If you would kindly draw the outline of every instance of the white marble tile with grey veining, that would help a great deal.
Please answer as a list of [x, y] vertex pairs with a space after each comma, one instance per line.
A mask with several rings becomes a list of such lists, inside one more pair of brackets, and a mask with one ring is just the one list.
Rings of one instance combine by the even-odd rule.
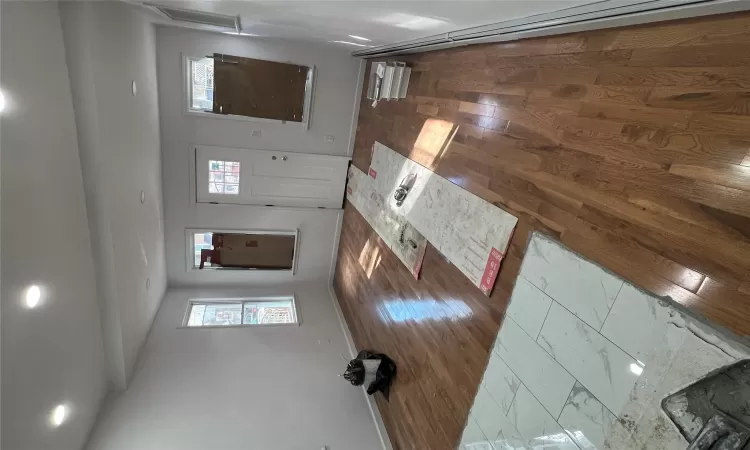
[[501, 408], [504, 414], [507, 414], [514, 397], [520, 384], [520, 380], [497, 354], [493, 352], [490, 357], [482, 382], [483, 385]]
[[538, 399], [551, 415], [557, 416], [561, 411], [576, 380], [512, 319], [507, 316], [503, 322], [495, 346], [495, 351], [508, 366]]
[[546, 350], [569, 372], [611, 411], [618, 416], [629, 399], [630, 394], [642, 370], [642, 366], [637, 361], [567, 310], [555, 302], [552, 306], [537, 341]]
[[497, 450], [505, 450], [506, 448], [517, 449], [523, 449], [525, 444], [520, 434], [511, 423], [506, 416], [507, 412], [496, 403], [494, 399], [484, 387], [480, 386], [472, 408], [470, 414], [474, 419], [486, 438], [493, 446]]
[[486, 437], [476, 422], [474, 418], [470, 415], [468, 419], [467, 424], [463, 432], [459, 447], [460, 450], [494, 450]]
[[691, 318], [686, 318], [682, 327], [674, 326], [667, 329], [669, 346], [658, 347], [654, 353], [652, 363], [646, 366], [621, 416], [623, 422], [613, 427], [608, 440], [608, 450], [618, 450], [624, 448], [656, 448], [668, 450], [681, 450], [687, 447], [687, 442], [661, 408], [661, 400], [670, 393], [689, 385], [716, 369], [736, 361], [745, 356], [740, 352], [735, 353], [735, 349], [726, 347], [727, 343], [719, 340], [700, 326]]
[[[520, 273], [530, 279], [519, 278], [483, 380], [483, 398], [475, 406], [487, 429], [494, 434], [463, 450], [557, 449], [610, 450], [637, 449], [684, 450], [689, 444], [661, 408], [661, 399], [715, 370], [750, 355], [750, 350], [736, 340], [694, 318], [671, 303], [626, 284], [572, 253], [535, 234]], [[557, 301], [534, 295], [533, 285]], [[502, 414], [510, 400], [507, 417]], [[487, 419], [494, 414], [495, 421]]]
[[[468, 278], [488, 295], [492, 287], [482, 282], [493, 248], [503, 256], [506, 251], [518, 219], [504, 210], [490, 203], [376, 141], [370, 167], [375, 173], [372, 183], [376, 192], [384, 198], [383, 207], [406, 220], [443, 254]], [[399, 205], [392, 195], [395, 190], [408, 175], [415, 175], [416, 179], [406, 199]]]
[[519, 276], [516, 281], [508, 308], [506, 314], [510, 317], [524, 329], [531, 337], [536, 338], [541, 330], [544, 320], [551, 305], [552, 299], [539, 289], [523, 277]]
[[536, 450], [548, 449], [565, 450], [580, 450], [563, 429], [525, 386], [521, 385], [511, 407], [508, 418], [526, 442], [529, 449]]
[[555, 300], [560, 303], [596, 330], [600, 330], [619, 291], [623, 284], [622, 280], [564, 248], [558, 244], [538, 234], [533, 234], [521, 267], [520, 274]]
[[563, 427], [582, 450], [604, 450], [605, 441], [617, 419], [599, 400], [579, 383], [576, 383], [558, 420], [559, 424]]
[[667, 327], [673, 327], [672, 323], [679, 314], [676, 310], [668, 305], [665, 301], [644, 292], [627, 283], [621, 289], [600, 333], [625, 351], [630, 355], [645, 364], [651, 363], [651, 356], [655, 349], [668, 344], [667, 339]]

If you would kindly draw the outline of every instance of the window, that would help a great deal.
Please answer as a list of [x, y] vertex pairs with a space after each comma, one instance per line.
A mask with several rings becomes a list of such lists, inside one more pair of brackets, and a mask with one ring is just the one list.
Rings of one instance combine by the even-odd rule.
[[239, 195], [240, 171], [240, 163], [235, 161], [209, 160], [209, 170], [208, 189], [210, 194], [218, 194]]
[[[201, 250], [213, 250], [212, 238], [213, 234], [212, 232], [201, 232], [199, 233], [194, 233], [194, 242], [193, 246], [194, 250], [194, 267], [197, 268], [200, 266], [201, 260]], [[207, 262], [208, 267], [213, 267], [212, 262]]]
[[297, 230], [283, 231], [266, 231], [248, 232], [208, 230], [187, 230], [188, 242], [188, 270], [195, 269], [203, 270], [210, 269], [235, 270], [294, 270], [297, 240]]
[[213, 110], [214, 73], [214, 61], [211, 57], [195, 60], [189, 60], [190, 66], [190, 100], [191, 98], [190, 108], [194, 110], [209, 111]]
[[197, 58], [187, 58], [187, 75], [188, 111], [198, 113], [250, 118], [274, 121], [308, 123], [312, 93], [314, 68], [300, 65], [218, 54], [212, 56]]
[[188, 306], [183, 326], [191, 327], [251, 326], [256, 325], [285, 324], [299, 324], [294, 297], [289, 295], [284, 297], [271, 297], [240, 299], [226, 299], [191, 301]]

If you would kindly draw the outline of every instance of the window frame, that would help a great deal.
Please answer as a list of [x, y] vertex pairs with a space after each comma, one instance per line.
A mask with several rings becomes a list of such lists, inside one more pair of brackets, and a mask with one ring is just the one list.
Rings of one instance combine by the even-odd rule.
[[[277, 326], [301, 326], [302, 322], [302, 318], [299, 310], [295, 293], [290, 294], [247, 297], [225, 298], [192, 298], [188, 301], [184, 316], [179, 329], [199, 329], [246, 328]], [[249, 302], [279, 301], [280, 300], [291, 300], [293, 314], [296, 322], [286, 323], [246, 324], [187, 326], [193, 306], [215, 303], [216, 304], [241, 304], [244, 316], [244, 303]]]
[[[207, 58], [204, 56], [199, 56], [183, 55], [183, 95], [184, 99], [185, 115], [209, 118], [261, 123], [268, 123], [289, 125], [309, 130], [312, 107], [314, 86], [316, 67], [303, 64], [298, 64], [309, 67], [305, 88], [305, 93], [303, 109], [303, 120], [300, 122], [291, 122], [279, 120], [227, 114], [216, 114], [210, 111], [194, 109], [192, 107], [192, 73], [191, 62]], [[288, 63], [290, 61], [277, 61], [266, 59], [268, 61]]]
[[[285, 273], [292, 275], [296, 275], [298, 260], [300, 240], [300, 229], [288, 230], [249, 229], [241, 230], [233, 229], [209, 228], [185, 228], [186, 244], [186, 272], [197, 271], [203, 272], [222, 271], [245, 271], [262, 272]], [[251, 269], [228, 267], [204, 267], [204, 269], [199, 269], [195, 264], [195, 234], [208, 233], [229, 233], [252, 234], [281, 235], [287, 236], [291, 235], [295, 237], [294, 251], [292, 265], [291, 269]]]

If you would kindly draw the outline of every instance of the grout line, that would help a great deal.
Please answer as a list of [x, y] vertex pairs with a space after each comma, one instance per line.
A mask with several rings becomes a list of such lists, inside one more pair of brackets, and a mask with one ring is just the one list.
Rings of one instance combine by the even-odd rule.
[[[559, 302], [555, 302], [559, 305], [578, 320], [593, 330], [594, 332], [605, 340], [609, 342], [616, 347], [626, 355], [631, 358], [637, 362], [642, 362], [623, 349], [621, 347], [611, 340], [592, 327], [587, 323], [581, 319]], [[557, 361], [553, 356], [553, 358], [557, 363]], [[542, 349], [546, 351], [542, 346]], [[558, 361], [558, 364], [562, 365]], [[568, 370], [563, 367], [566, 371]], [[645, 363], [644, 366], [645, 369]]]
[[548, 317], [551, 310], [552, 304], [557, 302], [553, 299], [551, 299], [552, 301], [549, 306], [543, 322], [537, 335], [535, 339], [535, 342], [539, 343], [538, 342], [539, 337]]
[[[576, 381], [570, 391], [562, 410], [555, 420], [556, 423], [570, 439], [573, 443], [576, 448], [582, 449], [577, 439], [573, 435], [573, 434], [566, 429], [559, 421], [562, 414], [570, 399], [575, 388], [576, 384], [579, 384], [590, 393], [581, 382], [576, 379]], [[598, 401], [598, 400], [592, 393], [591, 395]]]
[[[507, 418], [511, 409], [513, 404], [515, 401], [517, 394], [520, 389], [520, 384], [523, 382], [518, 377], [519, 383], [520, 383], [516, 390], [513, 394], [513, 397], [508, 407], [508, 409], [505, 413], [506, 417]], [[513, 374], [517, 376], [515, 373]]]
[[[522, 383], [532, 396], [547, 413], [552, 418], [554, 419], [557, 424], [557, 420], [556, 422], [555, 417], [552, 413], [551, 414], [547, 408], [527, 386], [522, 382]], [[563, 404], [563, 408], [564, 410], [564, 406]], [[575, 387], [575, 382], [574, 385]], [[519, 388], [520, 390], [520, 385]], [[567, 403], [567, 398], [566, 401]]]
[[[487, 393], [491, 400], [495, 403], [499, 410], [501, 410], [500, 405], [488, 389], [480, 384], [480, 388], [478, 389], [477, 394], [478, 395], [480, 390], [483, 388]], [[473, 406], [472, 404], [472, 408], [473, 410]], [[507, 414], [506, 412], [506, 416], [507, 418]]]
[[[505, 363], [505, 364], [511, 372], [514, 375], [518, 378], [520, 383], [519, 387], [514, 394], [513, 400], [510, 405], [512, 405], [516, 398], [518, 390], [520, 390], [521, 385], [523, 385], [531, 394], [549, 415], [554, 418], [554, 415], [547, 410], [547, 409], [531, 390], [525, 384], [521, 377], [514, 371], [513, 370], [500, 356], [501, 355], [497, 355], [498, 358]], [[575, 380], [574, 385], [575, 387], [575, 382], [579, 382], [578, 381], [573, 375], [569, 373], [565, 367], [564, 367], [558, 362], [553, 358], [552, 358], [555, 363], [556, 363], [565, 371]], [[547, 351], [542, 348], [542, 350], [546, 352]], [[510, 412], [510, 407], [509, 410]], [[507, 418], [507, 413], [506, 416]]]
[[[515, 323], [523, 333], [527, 336], [546, 354], [561, 368], [569, 374], [573, 378], [577, 380], [577, 378], [570, 373], [559, 361], [543, 347], [533, 338], [514, 320], [510, 317], [505, 316], [509, 319]], [[553, 302], [559, 304], [559, 303], [553, 300]], [[509, 369], [511, 367], [508, 365]]]
[[[519, 278], [520, 277], [527, 281], [527, 282], [553, 301], [556, 301], [551, 295], [547, 293], [542, 289], [534, 284], [534, 283], [524, 276], [519, 274]], [[514, 286], [514, 291], [515, 289], [515, 284]]]
[[[488, 438], [486, 433], [479, 424], [477, 420], [470, 413], [469, 416], [469, 420], [472, 420], [482, 435], [484, 437], [485, 441], [490, 442], [490, 439]], [[463, 432], [464, 432], [466, 428], [465, 426], [459, 441], [459, 445], [461, 445], [461, 441], [463, 440]], [[467, 447], [463, 446], [460, 446], [462, 447], [457, 450], [463, 450]], [[468, 427], [468, 422], [467, 425]]]
[[612, 305], [608, 310], [608, 312], [599, 330], [597, 331], [601, 332], [611, 312], [612, 308], [614, 308], [616, 302], [625, 284], [625, 283], [624, 279], [623, 282], [618, 292]]
[[[567, 395], [566, 401], [562, 409], [555, 420], [558, 424], [559, 425], [564, 429], [559, 423], [559, 420], [565, 408], [565, 407], [568, 403], [575, 388], [576, 384], [580, 384], [580, 383], [576, 378], [576, 381], [570, 391], [568, 397]], [[583, 386], [582, 383], [581, 386]]]
[[[541, 288], [535, 284], [533, 282], [523, 275], [519, 274], [519, 276], [523, 278], [530, 284], [540, 291], [544, 294], [551, 298], [553, 298], [548, 294]], [[515, 289], [515, 284], [514, 286], [514, 291]]]

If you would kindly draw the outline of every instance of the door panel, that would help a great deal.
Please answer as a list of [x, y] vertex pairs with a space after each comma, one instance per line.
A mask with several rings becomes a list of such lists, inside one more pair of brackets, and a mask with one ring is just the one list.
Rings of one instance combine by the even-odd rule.
[[[270, 152], [258, 151], [253, 166], [253, 176], [277, 177], [292, 178], [304, 180], [328, 180], [335, 176], [335, 173], [338, 167], [331, 166], [329, 161], [325, 160], [321, 160], [320, 155], [314, 155], [310, 156], [300, 154], [286, 155], [286, 160], [277, 152]], [[283, 164], [278, 163], [280, 157]], [[272, 159], [275, 155], [276, 160]]]
[[237, 149], [199, 146], [195, 148], [196, 166], [196, 192], [197, 202], [308, 207], [341, 208], [343, 198], [349, 159], [344, 157], [283, 152]]
[[323, 201], [331, 196], [332, 192], [327, 183], [312, 183], [318, 180], [310, 180], [306, 182], [299, 180], [298, 181], [272, 178], [268, 177], [254, 177], [252, 180], [251, 195], [266, 198], [287, 198], [292, 199], [296, 198], [309, 199], [318, 199]]

